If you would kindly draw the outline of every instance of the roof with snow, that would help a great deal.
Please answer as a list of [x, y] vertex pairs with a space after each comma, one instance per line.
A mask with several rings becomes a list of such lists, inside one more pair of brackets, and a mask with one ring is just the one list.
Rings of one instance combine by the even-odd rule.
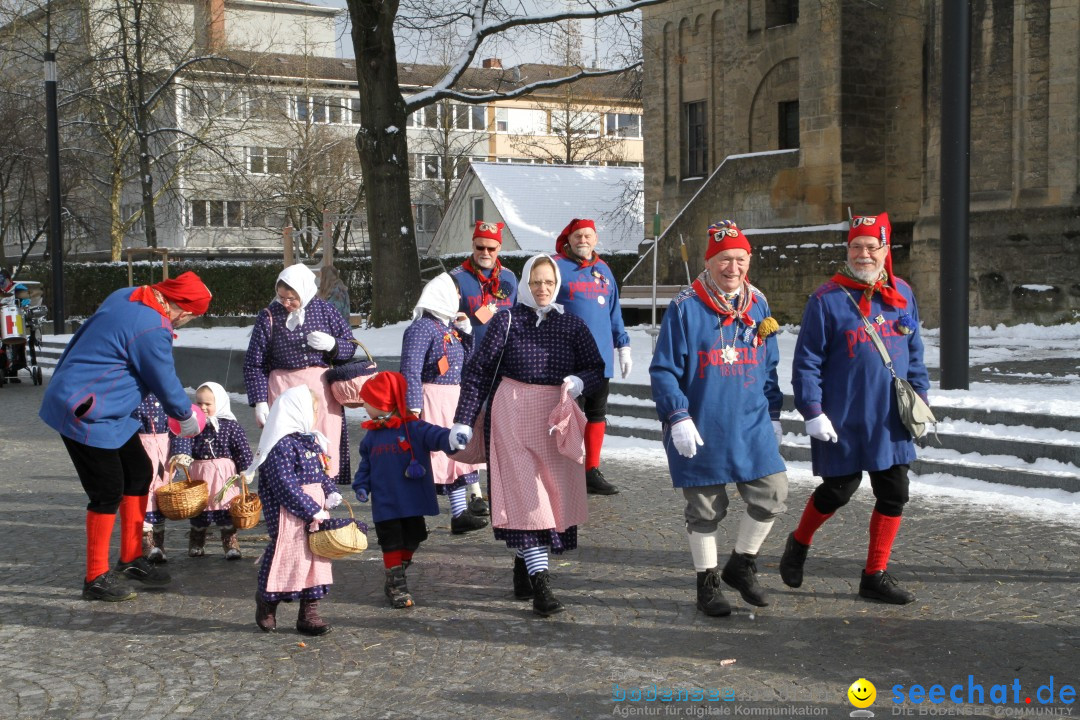
[[[643, 172], [641, 168], [474, 162], [460, 184], [450, 205], [465, 204], [480, 184], [515, 242], [517, 250], [532, 253], [553, 252], [555, 240], [562, 229], [572, 218], [591, 218], [596, 222], [599, 239], [598, 252], [636, 252], [644, 237]], [[445, 254], [470, 250], [470, 237], [462, 233], [445, 230], [445, 220], [436, 233], [429, 254]]]

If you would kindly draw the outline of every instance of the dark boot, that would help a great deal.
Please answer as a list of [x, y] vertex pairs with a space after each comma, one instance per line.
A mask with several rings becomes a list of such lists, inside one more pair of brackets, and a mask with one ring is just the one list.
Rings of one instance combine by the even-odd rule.
[[237, 538], [237, 529], [231, 525], [229, 526], [224, 526], [220, 528], [222, 544], [225, 554], [225, 560], [238, 560], [242, 557]]
[[533, 592], [533, 608], [535, 613], [543, 617], [547, 617], [565, 610], [562, 603], [554, 596], [550, 588], [550, 581], [548, 571], [543, 570], [539, 572], [529, 576]]
[[721, 579], [727, 584], [738, 591], [744, 600], [748, 603], [762, 608], [770, 603], [765, 591], [756, 580], [756, 556], [741, 554], [733, 551], [721, 574]]
[[154, 531], [144, 531], [142, 537], [142, 543], [143, 557], [148, 561], [152, 563], [160, 563], [163, 556], [162, 551], [155, 545]]
[[202, 557], [204, 554], [204, 548], [207, 532], [207, 528], [199, 528], [191, 527], [189, 533], [188, 555], [191, 557]]
[[715, 568], [697, 573], [697, 607], [708, 616], [728, 616], [731, 612], [730, 604], [723, 596], [720, 586], [720, 580]]
[[263, 598], [262, 592], [257, 590], [255, 598], [256, 600], [256, 622], [258, 627], [264, 632], [276, 632], [276, 610], [278, 605], [278, 601], [268, 601]]
[[490, 513], [490, 507], [487, 501], [483, 499], [480, 495], [474, 494], [470, 497], [467, 507], [472, 514], [479, 517], [487, 517]]
[[907, 604], [916, 600], [915, 595], [899, 586], [897, 581], [885, 571], [868, 574], [863, 570], [860, 583], [859, 596], [864, 598], [873, 599], [892, 604]]
[[413, 606], [413, 600], [408, 589], [404, 566], [397, 566], [395, 567], [386, 569], [386, 577], [384, 589], [386, 595], [390, 601], [392, 607], [396, 609], [401, 609]]
[[318, 614], [318, 600], [300, 600], [300, 608], [296, 625], [298, 632], [311, 636], [319, 636], [324, 635], [330, 632], [331, 626], [324, 622]]
[[462, 534], [484, 528], [488, 525], [488, 520], [477, 516], [470, 510], [467, 509], [458, 516], [451, 519], [451, 530], [452, 534]]
[[157, 551], [156, 558], [149, 558], [151, 562], [162, 563], [167, 563], [167, 557], [164, 551], [164, 543], [165, 533], [164, 524], [159, 525], [155, 525], [153, 529], [153, 542]]
[[803, 569], [810, 546], [804, 545], [795, 539], [792, 532], [788, 537], [779, 565], [779, 572], [784, 583], [790, 587], [796, 588], [800, 587], [803, 581]]
[[514, 563], [513, 578], [514, 595], [516, 599], [523, 600], [533, 599], [534, 595], [533, 587], [528, 574], [526, 564], [523, 558], [515, 557]]
[[620, 491], [605, 478], [599, 467], [587, 470], [586, 477], [587, 494], [610, 495], [616, 494]]

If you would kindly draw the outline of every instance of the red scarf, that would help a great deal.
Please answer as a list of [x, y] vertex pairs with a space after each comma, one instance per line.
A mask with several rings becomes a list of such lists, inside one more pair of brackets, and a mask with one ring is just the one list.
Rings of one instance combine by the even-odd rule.
[[740, 293], [742, 300], [740, 304], [742, 310], [732, 307], [729, 302], [725, 308], [718, 303], [704, 283], [703, 278], [700, 276], [692, 282], [692, 287], [700, 300], [709, 308], [724, 318], [722, 325], [730, 325], [736, 318], [749, 327], [754, 327], [755, 324], [749, 313], [755, 300], [754, 296], [747, 283], [744, 283]]
[[391, 429], [395, 429], [402, 426], [406, 422], [418, 420], [415, 415], [410, 414], [404, 419], [395, 414], [390, 416], [369, 420], [362, 422], [362, 427], [366, 430], [373, 430], [385, 428]]
[[837, 273], [832, 277], [832, 281], [843, 287], [861, 291], [859, 297], [859, 308], [864, 317], [869, 317], [871, 313], [871, 299], [874, 292], [880, 292], [883, 303], [898, 309], [904, 309], [907, 305], [907, 300], [898, 290], [887, 282], [888, 278], [887, 274], [883, 273], [876, 283], [872, 285], [861, 281], [848, 275], [842, 271]]
[[578, 264], [579, 269], [592, 266], [598, 263], [601, 260], [599, 254], [594, 251], [591, 258], [587, 260], [582, 260], [575, 255], [571, 255], [565, 245], [564, 246], [559, 253], [563, 258]]
[[462, 267], [476, 278], [481, 288], [481, 304], [488, 304], [488, 295], [492, 298], [491, 302], [495, 302], [499, 299], [496, 294], [499, 290], [500, 286], [499, 274], [502, 268], [501, 262], [496, 258], [490, 277], [485, 278], [481, 270], [473, 267], [470, 257], [465, 260]]

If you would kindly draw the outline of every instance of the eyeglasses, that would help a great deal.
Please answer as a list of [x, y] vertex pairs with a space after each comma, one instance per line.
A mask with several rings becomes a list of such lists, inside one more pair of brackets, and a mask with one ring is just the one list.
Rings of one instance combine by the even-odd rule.
[[859, 244], [854, 244], [847, 246], [850, 253], [859, 254], [866, 252], [874, 254], [888, 247], [882, 244], [869, 245]]
[[531, 287], [536, 288], [544, 287], [549, 288], [555, 288], [556, 282], [552, 280], [544, 280], [542, 281], [531, 281], [527, 284]]
[[489, 253], [493, 254], [500, 250], [498, 246], [489, 247], [479, 246], [474, 246], [474, 251], [481, 253]]
[[299, 297], [293, 297], [285, 296], [278, 294], [277, 297], [278, 301], [282, 304], [300, 304], [300, 300]]

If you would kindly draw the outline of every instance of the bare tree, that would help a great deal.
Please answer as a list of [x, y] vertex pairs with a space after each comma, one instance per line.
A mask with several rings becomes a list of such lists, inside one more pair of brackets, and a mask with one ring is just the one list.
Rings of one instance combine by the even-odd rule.
[[[421, 284], [411, 210], [407, 139], [404, 130], [408, 113], [446, 99], [473, 104], [525, 96], [540, 89], [558, 87], [586, 78], [615, 75], [640, 65], [640, 58], [612, 70], [600, 71], [577, 67], [560, 76], [522, 83], [509, 73], [491, 89], [473, 90], [460, 88], [461, 80], [485, 42], [493, 44], [518, 32], [549, 34], [554, 24], [571, 19], [614, 18], [632, 26], [638, 20], [635, 11], [666, 0], [633, 0], [598, 4], [585, 0], [573, 3], [577, 9], [546, 13], [523, 13], [519, 3], [499, 0], [467, 0], [444, 2], [409, 0], [400, 5], [396, 0], [348, 0], [360, 98], [361, 127], [356, 140], [368, 194], [368, 220], [373, 262], [373, 302], [371, 323], [380, 325], [408, 318], [418, 297]], [[447, 71], [426, 90], [403, 98], [399, 87], [395, 30], [423, 33], [434, 28], [456, 28], [461, 49]]]

